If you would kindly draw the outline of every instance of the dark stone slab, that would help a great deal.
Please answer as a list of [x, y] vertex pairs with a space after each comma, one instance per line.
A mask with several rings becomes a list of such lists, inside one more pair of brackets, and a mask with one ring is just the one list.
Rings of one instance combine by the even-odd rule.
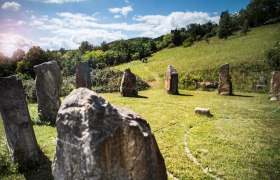
[[90, 74], [90, 70], [88, 62], [82, 62], [80, 61], [76, 63], [76, 88], [83, 87], [87, 87], [85, 88], [91, 89], [91, 83]]
[[0, 78], [0, 108], [7, 140], [9, 149], [12, 156], [13, 161], [19, 164], [21, 167], [26, 168], [31, 167], [37, 164], [39, 155], [39, 151], [34, 131], [32, 126], [25, 96], [24, 91], [21, 80], [17, 79], [14, 75], [9, 77]]
[[220, 67], [219, 81], [218, 86], [218, 93], [221, 95], [233, 95], [232, 89], [232, 85], [231, 78], [229, 74], [229, 64], [225, 64]]
[[165, 82], [165, 89], [168, 94], [179, 94], [178, 89], [178, 74], [175, 68], [170, 65], [167, 68]]
[[125, 69], [121, 82], [120, 91], [122, 96], [127, 97], [136, 97], [138, 94], [136, 87], [136, 76], [132, 73], [130, 69]]
[[56, 61], [49, 61], [51, 62], [46, 62], [36, 66], [34, 66], [34, 70], [36, 74], [36, 88], [38, 103], [38, 113], [41, 120], [47, 121], [52, 123], [53, 125], [55, 122], [57, 113], [60, 106], [60, 91], [62, 83], [62, 78], [60, 69]]

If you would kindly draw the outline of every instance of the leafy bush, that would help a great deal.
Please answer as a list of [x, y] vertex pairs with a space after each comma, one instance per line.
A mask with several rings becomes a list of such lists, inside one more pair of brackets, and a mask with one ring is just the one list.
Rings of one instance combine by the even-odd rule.
[[265, 56], [266, 54], [266, 60], [265, 60], [268, 65], [271, 69], [275, 71], [279, 71], [280, 69], [280, 41], [276, 43], [275, 46], [267, 51], [266, 50]]
[[192, 46], [193, 42], [192, 42], [187, 39], [187, 41], [186, 39], [183, 43], [183, 47], [186, 47], [184, 48]]
[[18, 172], [18, 165], [13, 163], [12, 159], [9, 154], [9, 150], [8, 149], [6, 140], [3, 138], [4, 139], [0, 139], [0, 150], [1, 148], [0, 155], [0, 177], [3, 176], [7, 176]]
[[184, 89], [188, 89], [192, 90], [196, 88], [195, 87], [194, 82], [197, 81], [202, 81], [202, 78], [198, 76], [188, 73], [186, 74], [187, 73], [182, 73], [179, 77], [179, 84], [180, 88]]
[[66, 76], [68, 77], [63, 77], [63, 81], [60, 92], [60, 96], [66, 96], [75, 89], [75, 76]]
[[22, 81], [25, 92], [26, 98], [29, 104], [30, 103], [36, 103], [37, 101], [36, 89], [35, 85], [35, 81], [32, 79], [23, 79]]
[[[107, 68], [103, 69], [96, 69], [92, 71], [91, 76], [92, 85], [93, 85], [92, 89], [97, 92], [99, 93], [102, 92], [118, 92], [119, 90], [120, 85], [123, 73], [123, 72], [120, 71]], [[149, 86], [146, 82], [145, 82], [141, 80], [138, 76], [136, 76], [137, 84], [137, 90], [144, 90], [150, 87]]]

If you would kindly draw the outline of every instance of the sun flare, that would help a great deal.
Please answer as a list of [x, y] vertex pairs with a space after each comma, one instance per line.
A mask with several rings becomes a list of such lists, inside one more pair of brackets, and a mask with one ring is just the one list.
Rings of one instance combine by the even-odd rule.
[[1, 50], [0, 48], [0, 52], [4, 53], [5, 56], [10, 57], [13, 55], [13, 51], [14, 53], [17, 49], [16, 45], [12, 43], [10, 44], [2, 45]]

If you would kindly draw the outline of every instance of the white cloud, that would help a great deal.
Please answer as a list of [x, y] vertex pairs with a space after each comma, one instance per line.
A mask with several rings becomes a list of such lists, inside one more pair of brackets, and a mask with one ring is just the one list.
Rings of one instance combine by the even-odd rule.
[[20, 25], [25, 25], [26, 23], [27, 22], [21, 20], [17, 22], [17, 25], [22, 26]]
[[125, 17], [127, 17], [128, 13], [132, 12], [133, 10], [131, 6], [125, 6], [127, 7], [117, 8], [110, 8], [108, 9], [110, 13], [121, 15]]
[[18, 3], [13, 1], [11, 2], [6, 2], [2, 5], [2, 9], [9, 10], [18, 11], [20, 8], [22, 6]]
[[79, 2], [88, 1], [86, 0], [30, 0], [28, 1], [32, 1], [44, 3], [52, 3], [57, 4], [70, 3]]
[[13, 52], [17, 50], [18, 48], [23, 49], [26, 53], [30, 47], [36, 44], [35, 43], [35, 42], [27, 38], [17, 34], [9, 34], [1, 33], [0, 36], [1, 41], [0, 42], [0, 52], [2, 52], [7, 56], [12, 56]]
[[217, 23], [219, 22], [219, 16], [212, 16], [208, 13], [202, 12], [198, 12], [194, 11], [196, 12], [173, 12], [170, 14], [166, 16], [160, 15], [155, 15], [137, 16], [133, 18], [136, 22], [141, 22], [148, 25], [153, 28], [148, 31], [143, 32], [141, 35], [144, 36], [156, 37], [163, 34], [169, 33], [172, 29], [184, 27], [192, 23], [196, 23], [201, 24], [205, 23], [209, 21]]
[[129, 4], [130, 3], [129, 0], [124, 0], [125, 3]]
[[204, 12], [174, 12], [166, 16], [160, 15], [155, 15], [137, 16], [133, 17], [134, 23], [100, 23], [95, 17], [95, 15], [88, 15], [80, 13], [61, 12], [55, 17], [42, 16], [40, 17], [31, 16], [31, 21], [30, 25], [46, 33], [46, 36], [40, 40], [42, 47], [49, 49], [69, 48], [73, 49], [78, 47], [82, 41], [88, 41], [98, 46], [103, 41], [110, 42], [119, 39], [125, 39], [137, 36], [156, 37], [169, 33], [172, 29], [185, 27], [191, 23], [205, 23], [209, 21], [215, 22], [219, 22], [219, 16], [212, 15]]

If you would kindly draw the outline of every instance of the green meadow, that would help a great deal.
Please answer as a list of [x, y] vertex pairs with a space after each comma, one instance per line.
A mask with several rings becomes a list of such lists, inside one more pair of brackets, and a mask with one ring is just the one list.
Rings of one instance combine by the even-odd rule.
[[[245, 36], [234, 35], [227, 40], [221, 40], [215, 37], [210, 39], [208, 43], [203, 41], [195, 44], [189, 48], [164, 49], [150, 57], [147, 64], [137, 61], [113, 67], [120, 70], [130, 67], [133, 72], [149, 83], [151, 87], [149, 90], [139, 91], [139, 98], [122, 98], [119, 93], [105, 93], [100, 95], [112, 104], [131, 109], [143, 117], [150, 125], [166, 164], [170, 179], [211, 179], [215, 178], [228, 179], [280, 179], [280, 138], [279, 134], [280, 124], [280, 110], [276, 109], [280, 106], [275, 102], [269, 101], [269, 95], [264, 93], [257, 93], [251, 92], [257, 77], [262, 74], [268, 77], [269, 73], [265, 67], [263, 54], [267, 49], [271, 48], [276, 41], [280, 39], [280, 24], [276, 24], [253, 29]], [[0, 173], [0, 179], [51, 179], [50, 165], [54, 156], [55, 148], [56, 128], [45, 124], [40, 124], [37, 113], [37, 104], [29, 104], [29, 109], [37, 140], [45, 158], [40, 159], [41, 165], [36, 169], [21, 173], [13, 170], [8, 154], [1, 152], [6, 152], [4, 132], [2, 121], [0, 119], [0, 166], [7, 165], [7, 171]], [[171, 64], [176, 68], [180, 76], [185, 76], [189, 74], [193, 74], [205, 80], [217, 80], [217, 71], [220, 65], [227, 62], [231, 64], [234, 89], [234, 96], [221, 96], [215, 91], [186, 90], [184, 84], [180, 84], [179, 95], [169, 95], [163, 90], [164, 75], [167, 65]], [[213, 117], [204, 117], [194, 113], [195, 107], [210, 108]]]

